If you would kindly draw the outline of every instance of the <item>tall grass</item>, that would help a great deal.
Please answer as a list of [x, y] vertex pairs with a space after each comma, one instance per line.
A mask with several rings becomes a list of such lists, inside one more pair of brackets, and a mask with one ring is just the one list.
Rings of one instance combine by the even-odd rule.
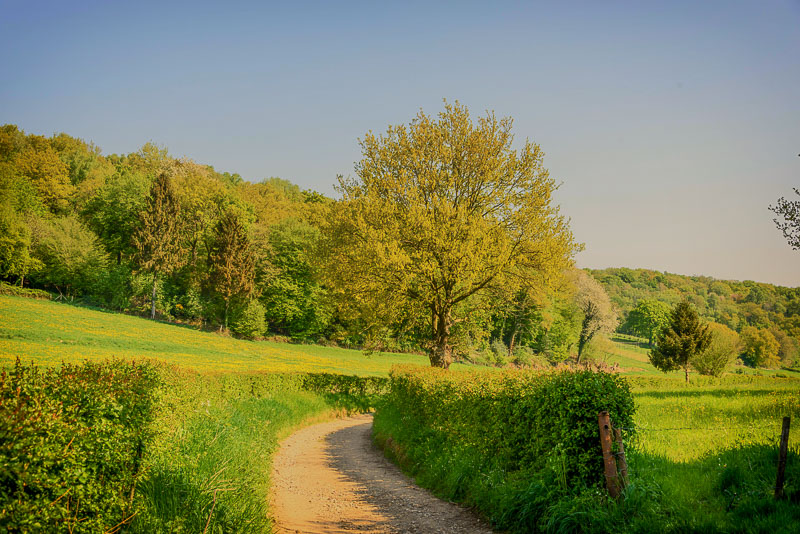
[[201, 532], [215, 533], [220, 532], [255, 533], [269, 532], [271, 528], [268, 504], [271, 461], [279, 440], [290, 430], [311, 418], [319, 418], [331, 415], [332, 407], [319, 395], [303, 392], [288, 392], [271, 397], [234, 400], [220, 406], [210, 406], [197, 412], [178, 428], [169, 444], [150, 460], [148, 476], [140, 486], [139, 497], [146, 511], [133, 523], [132, 532], [150, 533]]
[[217, 374], [198, 373], [184, 369], [161, 366], [166, 386], [159, 401], [162, 408], [155, 426], [159, 431], [155, 446], [146, 459], [146, 475], [138, 488], [138, 500], [143, 511], [133, 522], [130, 532], [141, 533], [259, 533], [272, 531], [268, 501], [272, 459], [280, 440], [299, 426], [345, 414], [370, 409], [381, 379], [293, 374], [286, 375], [265, 373]]

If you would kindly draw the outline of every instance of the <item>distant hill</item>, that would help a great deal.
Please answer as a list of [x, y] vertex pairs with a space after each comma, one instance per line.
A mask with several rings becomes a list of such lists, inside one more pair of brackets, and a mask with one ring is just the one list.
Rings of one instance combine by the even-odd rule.
[[629, 312], [643, 299], [654, 299], [673, 305], [684, 299], [688, 299], [706, 320], [724, 324], [737, 331], [749, 325], [761, 328], [778, 329], [795, 338], [800, 338], [800, 288], [790, 288], [751, 281], [719, 280], [704, 276], [687, 276], [644, 269], [610, 268], [600, 270], [587, 269], [603, 286], [620, 313], [620, 331], [625, 331], [625, 320]]

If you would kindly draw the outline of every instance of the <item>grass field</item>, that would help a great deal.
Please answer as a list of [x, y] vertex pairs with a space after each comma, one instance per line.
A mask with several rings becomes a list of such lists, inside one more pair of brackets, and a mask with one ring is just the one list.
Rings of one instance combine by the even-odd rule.
[[18, 357], [44, 365], [112, 358], [150, 358], [201, 371], [226, 372], [279, 371], [315, 371], [365, 375], [387, 375], [392, 365], [397, 363], [428, 365], [427, 357], [420, 355], [385, 353], [366, 356], [361, 351], [330, 347], [240, 340], [210, 332], [203, 332], [193, 328], [156, 322], [137, 317], [89, 309], [47, 301], [0, 295], [0, 363], [11, 363]]

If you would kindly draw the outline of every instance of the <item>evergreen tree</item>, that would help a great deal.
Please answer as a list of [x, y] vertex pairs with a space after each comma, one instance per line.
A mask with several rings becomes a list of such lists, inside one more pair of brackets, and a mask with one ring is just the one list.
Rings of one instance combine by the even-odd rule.
[[670, 322], [656, 335], [656, 347], [650, 352], [650, 361], [659, 370], [667, 372], [683, 368], [685, 372], [685, 380], [689, 382], [688, 371], [691, 360], [698, 354], [706, 350], [711, 341], [711, 334], [707, 326], [702, 325], [698, 314], [687, 300], [676, 305], [670, 316]]
[[182, 246], [179, 202], [170, 177], [166, 172], [160, 172], [152, 185], [145, 209], [140, 214], [139, 219], [140, 223], [133, 240], [136, 251], [136, 260], [140, 270], [151, 273], [153, 278], [151, 305], [151, 319], [155, 318], [157, 284], [159, 277], [169, 275], [185, 264], [185, 254]]
[[237, 214], [230, 210], [224, 214], [215, 227], [214, 237], [209, 256], [210, 283], [212, 291], [220, 297], [224, 304], [223, 327], [227, 330], [231, 304], [237, 300], [249, 297], [254, 291], [255, 262], [246, 228]]

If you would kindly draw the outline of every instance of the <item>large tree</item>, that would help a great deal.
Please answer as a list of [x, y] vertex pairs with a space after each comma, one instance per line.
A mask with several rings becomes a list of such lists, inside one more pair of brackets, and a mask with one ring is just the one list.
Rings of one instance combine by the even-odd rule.
[[667, 372], [684, 368], [686, 383], [689, 381], [688, 371], [693, 358], [707, 349], [711, 341], [711, 334], [707, 326], [703, 325], [698, 314], [688, 301], [681, 301], [672, 311], [669, 322], [656, 336], [656, 345], [650, 354], [650, 361], [659, 370]]
[[581, 327], [578, 342], [577, 362], [579, 362], [586, 346], [597, 333], [613, 331], [618, 323], [618, 318], [604, 289], [592, 276], [582, 270], [575, 270], [576, 301], [578, 308], [582, 314]]
[[363, 157], [356, 165], [356, 178], [340, 181], [341, 200], [334, 204], [326, 230], [329, 240], [328, 273], [332, 287], [376, 326], [384, 326], [401, 317], [414, 317], [420, 324], [427, 323], [429, 356], [432, 366], [447, 368], [451, 362], [451, 329], [466, 318], [471, 300], [494, 284], [513, 287], [556, 278], [570, 265], [574, 254], [579, 248], [557, 206], [550, 203], [556, 185], [543, 165], [543, 153], [539, 146], [528, 141], [518, 150], [512, 149], [511, 118], [497, 119], [491, 112], [474, 123], [465, 107], [455, 103], [433, 118], [421, 111], [409, 125], [390, 126], [384, 136], [368, 133], [360, 143]]
[[169, 173], [161, 171], [157, 176], [152, 185], [145, 209], [139, 215], [140, 224], [133, 238], [138, 266], [143, 271], [151, 273], [153, 277], [151, 304], [151, 318], [155, 319], [157, 283], [160, 276], [171, 274], [185, 264], [185, 257], [181, 236], [181, 218], [179, 202]]

